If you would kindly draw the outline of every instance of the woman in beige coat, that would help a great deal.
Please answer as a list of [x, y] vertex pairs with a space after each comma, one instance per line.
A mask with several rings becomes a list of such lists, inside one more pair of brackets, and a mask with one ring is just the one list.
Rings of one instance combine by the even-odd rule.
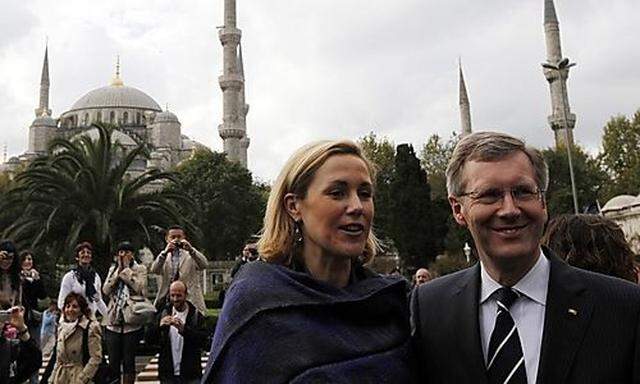
[[[63, 318], [59, 325], [56, 349], [56, 359], [50, 383], [57, 384], [83, 384], [91, 382], [98, 368], [102, 358], [101, 335], [101, 328], [99, 323], [91, 317], [91, 313], [86, 299], [79, 294], [72, 292], [65, 297], [63, 308]], [[83, 356], [82, 339], [86, 329], [88, 329], [88, 337], [87, 341], [89, 357]]]

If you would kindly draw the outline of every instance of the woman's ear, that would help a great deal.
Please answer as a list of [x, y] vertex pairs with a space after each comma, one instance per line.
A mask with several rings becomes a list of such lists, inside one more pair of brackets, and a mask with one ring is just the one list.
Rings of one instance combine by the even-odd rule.
[[300, 201], [296, 194], [292, 193], [287, 193], [284, 198], [284, 206], [287, 212], [291, 218], [295, 221], [300, 220], [301, 214], [299, 205]]

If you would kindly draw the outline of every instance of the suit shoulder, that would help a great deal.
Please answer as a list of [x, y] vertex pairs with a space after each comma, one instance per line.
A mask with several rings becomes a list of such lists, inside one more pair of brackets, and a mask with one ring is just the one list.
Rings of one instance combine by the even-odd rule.
[[590, 271], [584, 270], [574, 267], [570, 267], [572, 271], [580, 280], [584, 281], [589, 290], [595, 295], [607, 301], [618, 303], [620, 302], [633, 303], [640, 305], [640, 286], [631, 282], [618, 278]]
[[429, 282], [418, 287], [417, 292], [418, 298], [422, 300], [431, 297], [441, 297], [443, 292], [452, 292], [465, 284], [470, 279], [472, 279], [475, 272], [474, 267], [470, 267], [463, 270], [437, 278]]

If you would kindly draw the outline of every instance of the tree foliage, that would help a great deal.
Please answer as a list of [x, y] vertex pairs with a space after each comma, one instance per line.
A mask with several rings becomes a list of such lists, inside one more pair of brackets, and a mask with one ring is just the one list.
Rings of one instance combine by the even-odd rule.
[[[549, 184], [546, 194], [547, 207], [550, 218], [562, 214], [574, 212], [569, 166], [566, 146], [561, 146], [557, 148], [548, 148], [542, 152], [549, 169]], [[584, 151], [579, 145], [572, 145], [572, 161], [578, 201], [579, 212], [584, 212], [597, 205], [596, 201], [601, 200], [601, 188], [608, 183], [608, 176], [600, 167], [597, 160]]]
[[613, 117], [605, 126], [602, 138], [602, 151], [598, 157], [604, 169], [611, 178], [612, 182], [605, 184], [603, 193], [606, 200], [620, 194], [628, 194], [635, 195], [640, 189], [640, 110], [635, 113], [631, 119], [624, 116]]
[[394, 173], [390, 185], [391, 198], [390, 209], [390, 226], [389, 233], [406, 267], [410, 269], [428, 265], [442, 248], [442, 239], [444, 235], [442, 222], [437, 222], [437, 218], [434, 214], [431, 198], [431, 192], [425, 172], [421, 167], [412, 146], [408, 144], [401, 144], [397, 148]]
[[435, 134], [429, 137], [423, 146], [420, 155], [421, 165], [427, 174], [428, 180], [432, 190], [432, 199], [446, 199], [448, 194], [446, 188], [446, 169], [455, 147], [460, 138], [454, 131], [450, 138], [445, 142], [439, 135]]
[[365, 156], [375, 164], [377, 168], [375, 195], [374, 199], [375, 203], [374, 230], [377, 236], [382, 239], [385, 244], [390, 245], [389, 231], [391, 195], [390, 192], [390, 184], [393, 176], [395, 163], [395, 151], [394, 144], [385, 138], [379, 138], [372, 132], [358, 141], [364, 152]]
[[265, 210], [268, 187], [253, 183], [251, 173], [239, 164], [228, 160], [225, 154], [204, 150], [197, 150], [190, 159], [180, 164], [176, 170], [178, 183], [170, 188], [171, 192], [185, 194], [195, 202], [195, 210], [187, 216], [199, 227], [203, 234], [202, 243], [205, 254], [214, 259], [232, 259], [239, 254], [245, 242], [260, 229]]
[[136, 159], [147, 156], [145, 147], [140, 145], [128, 151], [117, 142], [112, 142], [112, 128], [105, 125], [96, 124], [99, 135], [96, 141], [85, 135], [70, 140], [57, 138], [51, 142], [49, 154], [33, 160], [25, 170], [16, 176], [16, 187], [11, 189], [1, 204], [3, 212], [18, 209], [21, 213], [17, 219], [4, 230], [4, 236], [12, 238], [23, 246], [38, 249], [50, 256], [49, 260], [54, 264], [58, 261], [72, 261], [72, 250], [79, 241], [90, 241], [94, 246], [94, 265], [103, 275], [112, 259], [112, 251], [116, 241], [129, 240], [139, 246], [145, 245], [150, 246], [160, 238], [157, 231], [171, 224], [183, 222], [182, 213], [189, 202], [183, 195], [156, 188], [159, 183], [171, 183], [175, 179], [172, 174], [153, 169], [137, 175], [128, 175], [127, 171]]

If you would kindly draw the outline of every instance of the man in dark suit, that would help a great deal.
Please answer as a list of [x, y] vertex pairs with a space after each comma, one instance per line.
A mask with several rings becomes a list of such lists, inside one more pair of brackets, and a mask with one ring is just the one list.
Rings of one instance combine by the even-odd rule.
[[420, 377], [430, 383], [640, 383], [640, 288], [625, 281], [577, 269], [565, 264], [539, 244], [547, 217], [544, 193], [548, 183], [547, 167], [540, 153], [515, 138], [500, 133], [480, 132], [465, 137], [457, 145], [447, 169], [447, 186], [454, 219], [471, 232], [480, 263], [468, 269], [435, 280], [418, 288], [412, 298], [412, 331]]
[[170, 305], [166, 306], [158, 315], [158, 319], [150, 329], [147, 336], [149, 340], [159, 341], [160, 348], [158, 374], [161, 384], [194, 384], [199, 383], [202, 376], [201, 356], [203, 349], [208, 343], [208, 333], [204, 325], [204, 317], [195, 307], [192, 303], [187, 300], [187, 286], [180, 280], [176, 280], [170, 285], [169, 290]]

